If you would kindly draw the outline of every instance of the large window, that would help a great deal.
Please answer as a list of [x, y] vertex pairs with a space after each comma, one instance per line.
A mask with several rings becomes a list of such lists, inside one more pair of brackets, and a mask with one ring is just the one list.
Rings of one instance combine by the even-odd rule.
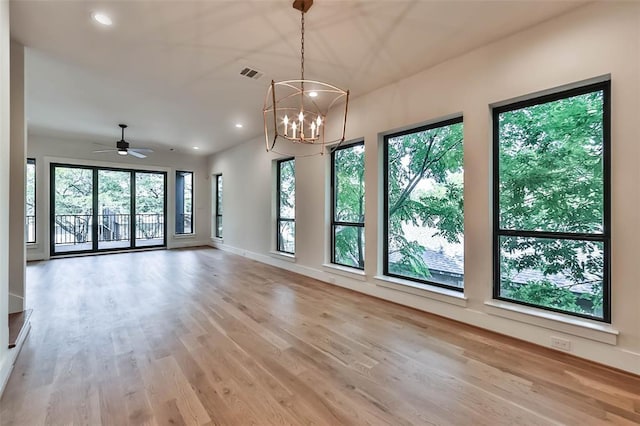
[[494, 298], [610, 322], [609, 294], [609, 120], [609, 81], [548, 96], [504, 106], [494, 109]]
[[176, 215], [175, 234], [190, 234], [194, 232], [193, 227], [193, 172], [183, 171], [176, 171]]
[[25, 207], [25, 242], [29, 244], [36, 243], [36, 163], [35, 159], [29, 158], [26, 165], [26, 178]]
[[463, 235], [463, 128], [462, 117], [386, 136], [384, 142], [384, 216], [385, 220], [384, 255], [384, 274], [391, 276], [462, 291], [464, 278], [463, 259], [464, 252]]
[[332, 154], [331, 160], [332, 172], [331, 184], [332, 194], [332, 212], [331, 235], [332, 246], [331, 259], [332, 263], [340, 265], [362, 269], [364, 268], [364, 220], [365, 216], [364, 195], [364, 143], [360, 142], [338, 148]]
[[284, 253], [295, 254], [295, 159], [291, 158], [277, 161], [277, 250]]
[[223, 234], [222, 222], [223, 208], [223, 181], [222, 174], [216, 174], [215, 177], [215, 237], [222, 238]]

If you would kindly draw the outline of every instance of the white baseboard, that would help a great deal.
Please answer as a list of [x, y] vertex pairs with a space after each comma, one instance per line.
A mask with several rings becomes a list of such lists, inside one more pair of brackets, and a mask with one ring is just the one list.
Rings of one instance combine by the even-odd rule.
[[181, 239], [168, 243], [167, 248], [170, 249], [185, 248], [192, 247], [207, 246], [210, 244], [205, 241], [186, 239]]
[[11, 293], [8, 294], [9, 298], [9, 314], [20, 312], [24, 311], [24, 297]]
[[42, 252], [36, 251], [31, 251], [27, 250], [26, 260], [29, 262], [30, 261], [37, 261], [48, 260], [46, 255]]
[[12, 372], [18, 356], [31, 329], [30, 320], [24, 327], [19, 336], [15, 347], [8, 350], [7, 355], [4, 359], [3, 363], [0, 366], [0, 399], [3, 394]]

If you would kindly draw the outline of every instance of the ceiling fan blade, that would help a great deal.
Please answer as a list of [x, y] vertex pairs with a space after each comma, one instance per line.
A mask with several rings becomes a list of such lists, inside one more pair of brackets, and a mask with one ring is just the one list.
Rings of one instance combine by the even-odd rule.
[[152, 153], [155, 152], [151, 149], [147, 148], [132, 148], [129, 150], [134, 150], [140, 153]]
[[112, 149], [107, 149], [105, 150], [95, 150], [91, 152], [96, 153], [104, 153], [111, 152], [115, 152], [118, 150]]
[[137, 150], [129, 149], [128, 152], [128, 154], [138, 158], [146, 158], [147, 156], [141, 153], [136, 151]]

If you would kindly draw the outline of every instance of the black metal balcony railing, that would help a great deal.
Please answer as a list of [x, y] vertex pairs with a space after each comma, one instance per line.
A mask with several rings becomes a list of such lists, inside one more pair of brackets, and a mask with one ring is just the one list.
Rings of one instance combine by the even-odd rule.
[[126, 214], [105, 214], [103, 215], [98, 215], [98, 241], [106, 242], [113, 241], [128, 241], [130, 238], [130, 215]]
[[[91, 228], [93, 223], [93, 215], [55, 215], [55, 245], [80, 244], [92, 242]], [[131, 214], [105, 214], [97, 216], [98, 224], [98, 242], [129, 241], [131, 237], [130, 232], [131, 228], [130, 224]], [[136, 240], [160, 239], [164, 238], [164, 214], [135, 214], [136, 228]]]
[[136, 239], [155, 239], [164, 238], [164, 214], [136, 214]]
[[91, 229], [93, 217], [92, 215], [55, 215], [55, 244], [80, 244], [92, 241], [91, 236]]

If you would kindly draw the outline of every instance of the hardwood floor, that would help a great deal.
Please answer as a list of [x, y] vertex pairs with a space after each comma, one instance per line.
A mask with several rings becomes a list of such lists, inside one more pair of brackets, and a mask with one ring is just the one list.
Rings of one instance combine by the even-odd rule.
[[342, 289], [217, 250], [194, 249], [60, 259], [28, 265], [27, 299], [33, 310], [32, 328], [0, 404], [1, 425], [125, 425], [129, 424], [324, 425], [369, 424], [373, 425], [446, 424], [465, 425], [640, 424], [640, 379], [521, 342]]

